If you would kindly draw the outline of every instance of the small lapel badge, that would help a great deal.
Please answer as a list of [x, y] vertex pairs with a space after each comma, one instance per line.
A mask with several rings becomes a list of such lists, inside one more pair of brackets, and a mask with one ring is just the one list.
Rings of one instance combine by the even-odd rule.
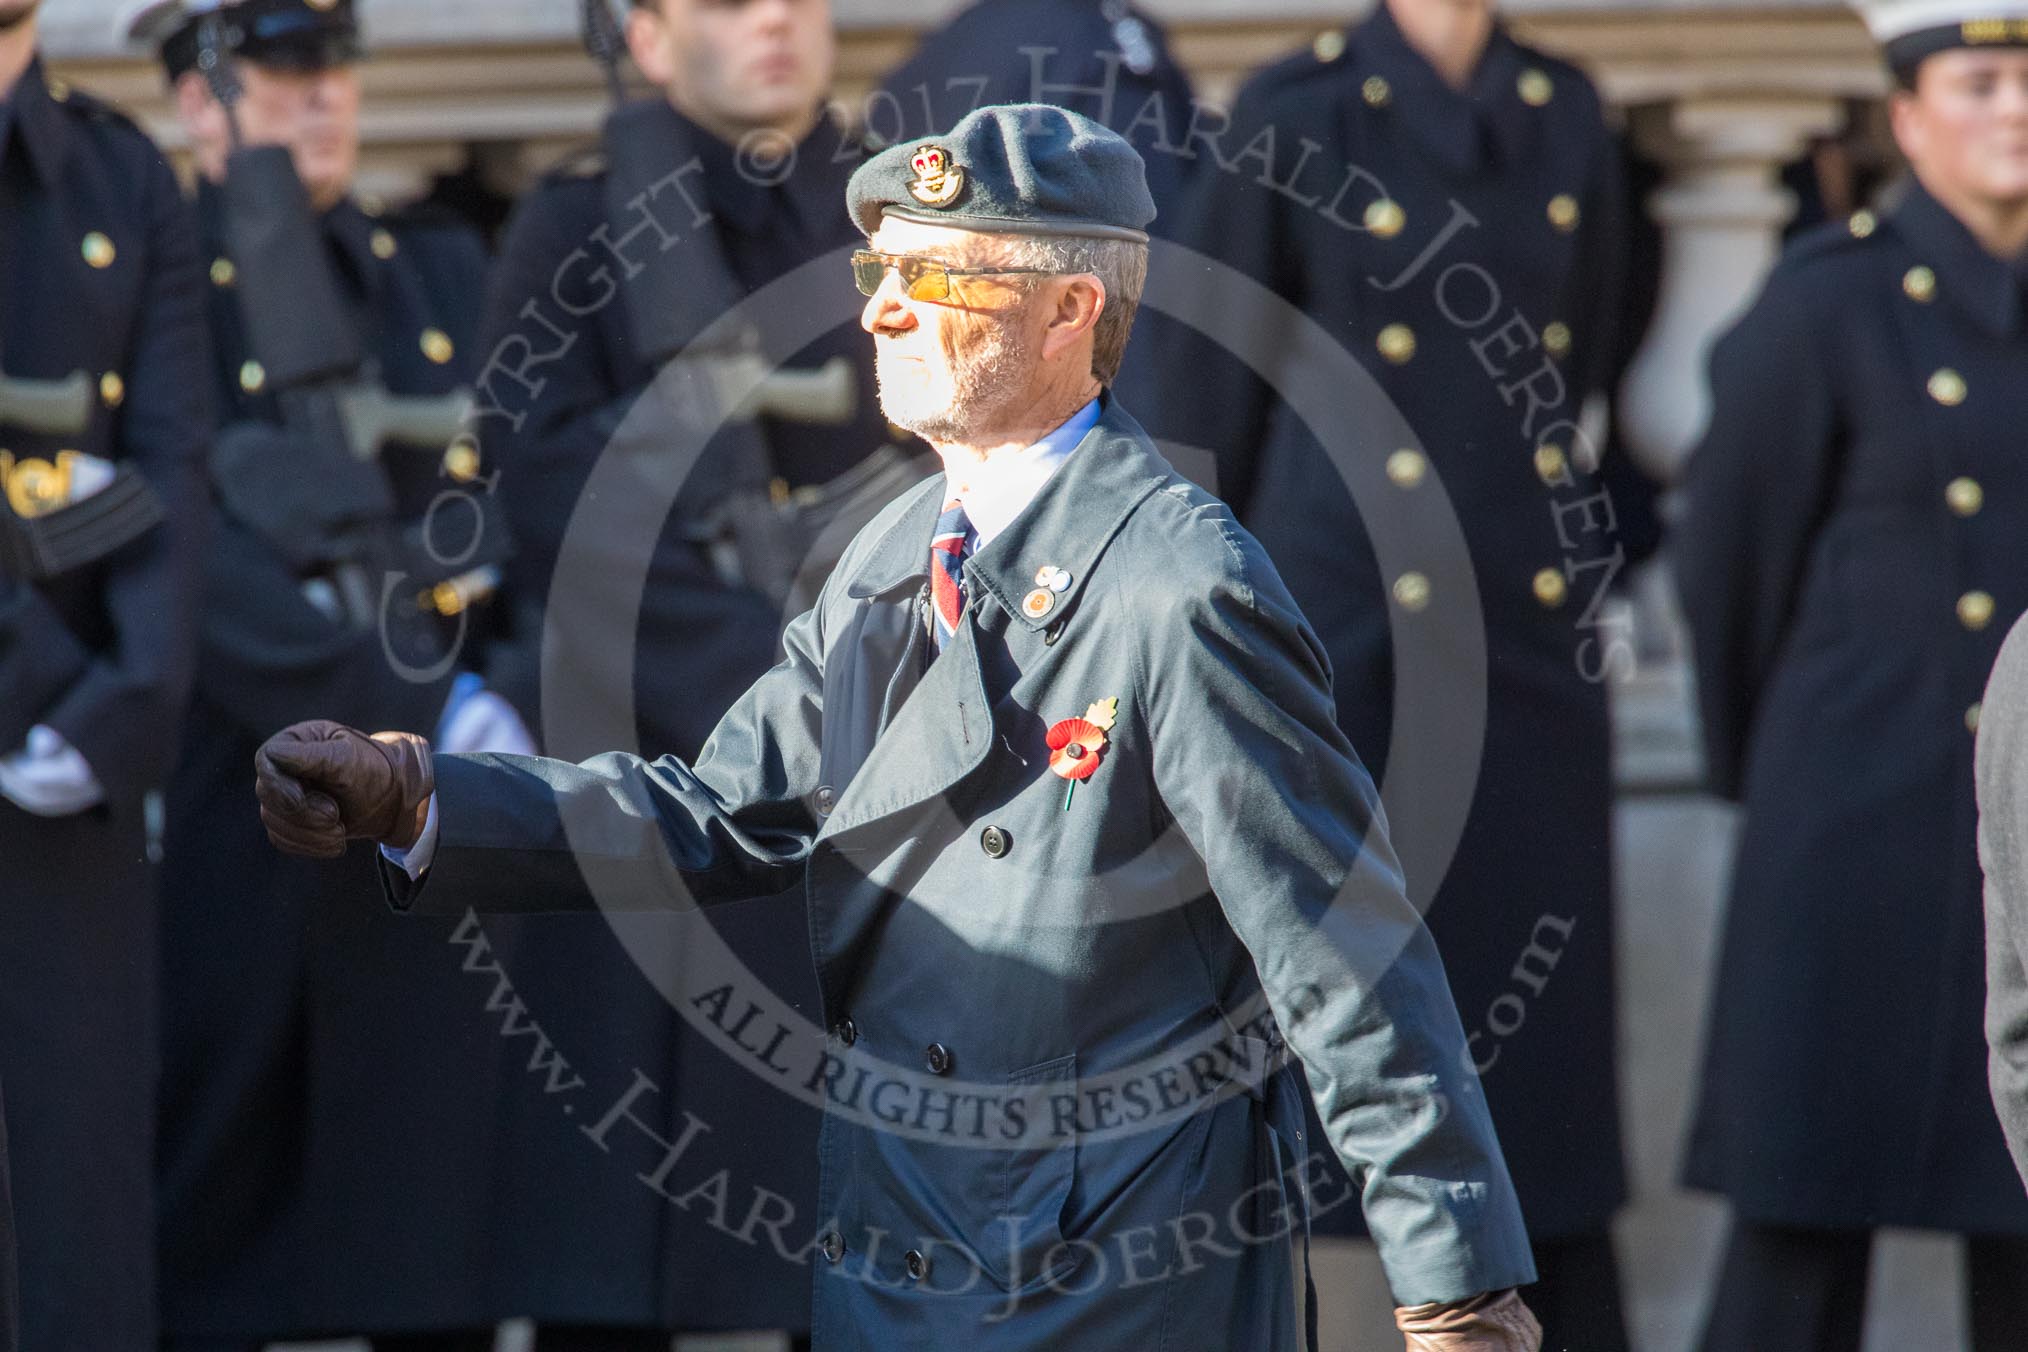
[[1025, 595], [1022, 603], [1023, 613], [1031, 619], [1041, 619], [1054, 608], [1056, 601], [1055, 593], [1044, 587], [1038, 587]]
[[1063, 808], [1068, 812], [1078, 782], [1088, 778], [1095, 772], [1109, 743], [1109, 734], [1117, 719], [1118, 698], [1112, 698], [1092, 703], [1082, 718], [1065, 719], [1052, 726], [1047, 733], [1051, 771], [1068, 781]]
[[1039, 569], [1035, 576], [1035, 586], [1060, 594], [1068, 590], [1073, 580], [1072, 575], [1066, 570], [1051, 563]]
[[924, 144], [916, 149], [911, 158], [911, 165], [917, 176], [907, 184], [911, 196], [922, 205], [940, 209], [947, 208], [954, 204], [965, 185], [965, 170], [951, 161], [948, 151], [940, 145]]

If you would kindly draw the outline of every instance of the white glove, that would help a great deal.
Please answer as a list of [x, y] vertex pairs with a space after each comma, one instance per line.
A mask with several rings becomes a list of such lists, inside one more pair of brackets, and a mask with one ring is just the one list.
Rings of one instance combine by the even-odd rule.
[[104, 801], [104, 791], [84, 757], [52, 728], [35, 724], [21, 749], [0, 758], [0, 793], [27, 812], [44, 817], [64, 817], [82, 812]]
[[537, 750], [533, 737], [511, 704], [485, 687], [479, 677], [468, 672], [457, 677], [431, 745], [439, 753], [495, 752], [504, 754], [535, 755]]

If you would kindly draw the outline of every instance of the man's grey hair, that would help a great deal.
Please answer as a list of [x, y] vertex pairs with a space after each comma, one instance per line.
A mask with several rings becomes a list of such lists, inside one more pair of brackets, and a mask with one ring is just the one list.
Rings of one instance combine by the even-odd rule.
[[1129, 241], [1072, 236], [1017, 235], [998, 237], [1005, 241], [1007, 266], [1033, 267], [1064, 275], [1087, 273], [1098, 277], [1105, 290], [1105, 305], [1094, 327], [1092, 375], [1109, 388], [1118, 375], [1146, 281], [1149, 251], [1146, 244]]

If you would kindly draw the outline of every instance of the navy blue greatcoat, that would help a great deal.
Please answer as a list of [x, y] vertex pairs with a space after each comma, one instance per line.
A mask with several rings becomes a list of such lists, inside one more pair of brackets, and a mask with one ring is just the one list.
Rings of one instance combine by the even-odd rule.
[[[788, 627], [785, 658], [741, 697], [694, 763], [610, 753], [578, 765], [522, 757], [438, 758], [439, 841], [419, 887], [385, 869], [396, 904], [427, 910], [711, 906], [797, 884], [805, 893], [822, 1011], [804, 1036], [755, 1069], [776, 1095], [821, 1095], [826, 1106], [817, 1205], [785, 1228], [818, 1271], [813, 1337], [820, 1352], [960, 1345], [982, 1349], [1296, 1348], [1290, 1238], [1305, 1191], [1362, 1202], [1400, 1301], [1449, 1300], [1532, 1280], [1527, 1237], [1433, 944], [1406, 897], [1372, 786], [1332, 718], [1323, 652], [1265, 555], [1224, 506], [1178, 477], [1116, 402], [1012, 526], [964, 563], [969, 605], [951, 646], [927, 661], [925, 564], [944, 485], [933, 479], [898, 500], [860, 533], [812, 609]], [[1050, 727], [1091, 711], [1112, 723], [1095, 769], [1072, 794], [1051, 766]], [[1327, 1136], [1305, 1144], [1291, 1076], [1263, 1074], [1283, 1039], [1304, 1061]]]
[[[1383, 5], [1367, 20], [1259, 74], [1243, 90], [1223, 139], [1193, 144], [1206, 165], [1174, 236], [1301, 311], [1366, 370], [1389, 414], [1363, 428], [1306, 426], [1269, 386], [1304, 374], [1284, 319], [1247, 286], [1218, 303], [1219, 328], [1157, 347], [1128, 369], [1156, 434], [1212, 452], [1222, 494], [1268, 549], [1330, 655], [1339, 723], [1382, 781], [1412, 889], [1439, 943], [1533, 1233], [1545, 1238], [1601, 1235], [1625, 1195], [1615, 1073], [1610, 751], [1606, 678], [1626, 658], [1601, 606], [1614, 579], [1653, 546], [1649, 484], [1612, 452], [1590, 473], [1603, 438], [1584, 410], [1609, 384], [1619, 305], [1620, 159], [1591, 84], [1576, 70], [1496, 30], [1466, 90], [1452, 90], [1404, 38]], [[1486, 680], [1450, 692], [1459, 721], [1484, 709], [1484, 746], [1458, 746], [1440, 783], [1390, 783], [1386, 768], [1403, 759], [1395, 725], [1397, 645], [1412, 644], [1452, 680], [1482, 644]], [[1373, 540], [1390, 527], [1424, 548], [1454, 519], [1468, 558], [1415, 557], [1382, 570]], [[1433, 842], [1436, 822], [1470, 803], [1453, 857]], [[1212, 284], [1190, 262], [1150, 286]], [[1227, 355], [1245, 339], [1267, 367], [1257, 376]], [[1358, 475], [1374, 484], [1367, 520], [1346, 490]]]
[[194, 226], [166, 160], [126, 117], [49, 77], [33, 64], [0, 106], [0, 367], [9, 377], [56, 381], [82, 371], [93, 391], [88, 426], [80, 437], [0, 427], [0, 442], [23, 461], [75, 450], [136, 468], [163, 505], [164, 521], [101, 562], [40, 583], [0, 574], [0, 753], [19, 748], [32, 725], [50, 725], [83, 754], [106, 793], [101, 806], [75, 816], [43, 819], [0, 799], [0, 855], [9, 873], [0, 914], [0, 1078], [6, 1086], [15, 1219], [21, 1235], [22, 1345], [33, 1348], [144, 1348], [154, 1345], [155, 1316], [151, 1173], [154, 1141], [156, 905], [144, 798], [166, 776], [190, 674], [205, 513], [201, 460], [211, 432], [202, 288]]
[[[284, 857], [268, 847], [247, 807], [245, 770], [262, 739], [319, 709], [340, 708], [362, 726], [435, 726], [457, 664], [457, 628], [405, 604], [388, 608], [386, 630], [356, 631], [315, 603], [278, 543], [225, 507], [207, 559], [198, 672], [170, 797], [164, 878], [162, 1143], [159, 1151], [163, 1326], [181, 1338], [253, 1339], [489, 1323], [515, 1311], [488, 1296], [479, 1267], [492, 1190], [485, 1147], [504, 1047], [485, 1003], [491, 987], [463, 973], [453, 919], [406, 931], [351, 903], [342, 866]], [[347, 196], [319, 219], [329, 263], [378, 379], [393, 395], [438, 396], [469, 383], [487, 258], [474, 232], [444, 217], [392, 212]], [[215, 365], [205, 374], [233, 431], [281, 422], [273, 391], [254, 375], [220, 194], [206, 185], [197, 195]], [[446, 486], [441, 446], [390, 445], [383, 453], [402, 519], [417, 520]], [[417, 1278], [423, 1255], [470, 1254]], [[426, 1009], [436, 1032], [419, 1040], [407, 1020]], [[415, 1120], [434, 1124], [426, 1145], [414, 1136]]]
[[903, 65], [888, 75], [865, 109], [867, 131], [890, 143], [937, 136], [980, 105], [1042, 102], [1074, 110], [1124, 135], [1146, 160], [1149, 190], [1164, 218], [1178, 200], [1191, 162], [1175, 151], [1190, 123], [1193, 96], [1187, 73], [1173, 60], [1162, 26], [1120, 0], [978, 0], [924, 39]]
[[1936, 199], [1912, 183], [1893, 210], [1821, 228], [1793, 243], [1754, 306], [1719, 344], [1712, 361], [1713, 423], [1690, 463], [1677, 569], [1693, 638], [1712, 788], [1742, 803], [1743, 816], [1686, 1180], [1728, 1194], [1742, 1215], [1765, 1224], [1844, 1228], [1902, 1225], [1999, 1235], [2028, 1235], [2028, 1208], [1987, 1093], [1982, 1022], [1985, 970], [1973, 765], [1978, 702], [2004, 635], [2028, 606], [2028, 469], [2019, 448], [2028, 413], [2028, 309], [2019, 268], [1990, 255]]
[[[848, 363], [852, 404], [847, 422], [812, 425], [773, 415], [712, 439], [650, 549], [647, 583], [631, 626], [579, 609], [547, 615], [552, 572], [565, 552], [574, 512], [604, 510], [585, 491], [610, 444], [657, 374], [650, 355], [636, 349], [626, 267], [599, 238], [624, 240], [636, 220], [610, 218], [605, 152], [578, 154], [535, 186], [516, 210], [489, 293], [484, 348], [493, 361], [482, 388], [481, 435], [516, 537], [514, 634], [496, 649], [492, 671], [542, 739], [557, 716], [542, 672], [544, 620], [559, 624], [561, 659], [601, 673], [592, 701], [617, 707], [625, 682], [638, 715], [634, 731], [644, 754], [694, 756], [723, 712], [777, 659], [784, 615], [756, 590], [725, 579], [699, 535], [731, 493], [824, 484], [891, 438], [878, 406], [864, 334], [849, 324], [789, 351], [772, 329], [811, 301], [807, 292], [781, 293], [749, 314], [761, 352], [804, 376], [840, 359]], [[725, 1169], [748, 1200], [757, 1188], [813, 1206], [816, 1114], [774, 1093], [687, 1026], [670, 1001], [709, 995], [687, 987], [679, 935], [663, 915], [628, 919], [627, 948], [607, 926], [578, 917], [533, 917], [494, 924], [504, 963], [525, 1006], [588, 1085], [578, 1095], [547, 1095], [538, 1081], [503, 1101], [497, 1260], [541, 1319], [697, 1328], [807, 1327], [809, 1271], [764, 1245], [734, 1238], [743, 1210], [715, 1227], [700, 1206], [680, 1207], [640, 1179], [656, 1158], [647, 1130], [677, 1141], [691, 1109], [710, 1121], [747, 1123], [697, 1140], [690, 1161]], [[636, 111], [655, 120], [682, 186], [660, 195], [691, 294], [721, 298], [726, 309], [804, 263], [861, 240], [842, 207], [846, 179], [861, 159], [859, 142], [824, 120], [796, 148], [777, 182], [662, 102]], [[755, 966], [811, 1003], [800, 897], [784, 896], [713, 917], [718, 930]], [[601, 1150], [579, 1128], [624, 1100], [643, 1127], [619, 1125]], [[857, 315], [850, 275], [840, 259], [824, 303]], [[616, 448], [614, 456], [668, 454], [664, 441]], [[632, 645], [633, 663], [624, 672], [603, 666]], [[506, 373], [524, 369], [535, 390]]]

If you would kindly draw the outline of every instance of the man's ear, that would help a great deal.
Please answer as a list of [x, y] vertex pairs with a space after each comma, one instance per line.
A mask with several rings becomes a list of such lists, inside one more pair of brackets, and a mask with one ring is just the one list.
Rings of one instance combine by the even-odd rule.
[[658, 88], [668, 88], [675, 74], [667, 57], [665, 43], [667, 19], [652, 5], [635, 5], [630, 8], [625, 25], [625, 36], [632, 59], [645, 77]]
[[1044, 329], [1042, 354], [1045, 359], [1054, 358], [1082, 341], [1089, 341], [1093, 329], [1107, 302], [1104, 284], [1096, 275], [1077, 274], [1061, 279]]

